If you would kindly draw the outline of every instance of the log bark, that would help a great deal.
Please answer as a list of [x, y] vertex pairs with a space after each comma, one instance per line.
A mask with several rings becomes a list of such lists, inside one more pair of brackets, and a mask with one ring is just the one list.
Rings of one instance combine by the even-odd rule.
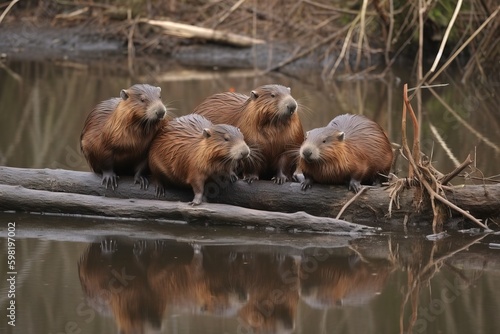
[[[225, 180], [213, 180], [206, 183], [206, 195], [208, 202], [226, 204], [253, 209], [289, 213], [303, 211], [311, 215], [323, 217], [335, 217], [342, 207], [353, 195], [345, 186], [332, 186], [315, 184], [311, 190], [301, 191], [299, 183], [291, 182], [279, 186], [269, 181], [257, 181], [250, 185], [242, 181], [231, 184]], [[0, 167], [0, 184], [19, 186], [30, 189], [119, 198], [156, 199], [153, 185], [143, 191], [138, 185], [134, 185], [132, 178], [120, 177], [118, 188], [114, 190], [104, 188], [101, 184], [101, 178], [93, 173], [50, 169], [29, 169], [6, 167]], [[390, 220], [400, 225], [404, 218], [410, 222], [431, 224], [432, 218], [432, 210], [425, 198], [418, 212], [414, 202], [416, 189], [405, 189], [400, 196], [400, 208], [393, 208], [391, 218], [388, 217], [389, 193], [382, 187], [370, 187], [345, 210], [342, 218], [354, 223], [372, 226], [382, 226]], [[456, 188], [452, 191], [447, 191], [446, 195], [449, 200], [478, 218], [500, 217], [500, 184], [496, 185], [469, 185]], [[194, 197], [191, 189], [168, 188], [163, 200], [189, 202]], [[461, 216], [451, 211], [456, 216]]]

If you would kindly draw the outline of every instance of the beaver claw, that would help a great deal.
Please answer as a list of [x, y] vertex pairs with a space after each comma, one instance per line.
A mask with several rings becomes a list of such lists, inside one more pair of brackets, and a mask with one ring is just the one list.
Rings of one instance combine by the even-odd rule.
[[165, 190], [163, 186], [164, 185], [157, 184], [155, 190], [155, 196], [159, 198], [159, 197], [163, 197], [165, 194]]
[[196, 193], [192, 201], [188, 203], [189, 205], [194, 206], [200, 205], [202, 202], [203, 197], [203, 193]]
[[256, 175], [248, 175], [250, 176], [245, 176], [244, 180], [249, 184], [253, 183], [254, 181], [259, 180], [259, 177]]
[[280, 185], [285, 183], [289, 180], [288, 179], [285, 175], [280, 175], [273, 177], [271, 180], [275, 183]]
[[140, 188], [146, 190], [147, 190], [149, 186], [149, 182], [147, 178], [147, 177], [140, 175], [135, 175], [134, 180], [134, 184], [140, 184]]
[[229, 176], [230, 181], [231, 183], [235, 183], [239, 179], [237, 175], [235, 174], [237, 173], [231, 172]]
[[361, 190], [361, 186], [360, 181], [352, 179], [351, 179], [349, 183], [349, 190], [353, 190], [356, 194], [357, 193]]
[[311, 179], [305, 179], [301, 184], [301, 190], [305, 191], [306, 190], [310, 188], [312, 188], [313, 180]]
[[109, 185], [113, 191], [116, 187], [117, 189], [117, 182], [119, 178], [113, 171], [106, 171], [108, 172], [103, 172], [101, 184], [105, 186], [105, 187], [107, 190]]

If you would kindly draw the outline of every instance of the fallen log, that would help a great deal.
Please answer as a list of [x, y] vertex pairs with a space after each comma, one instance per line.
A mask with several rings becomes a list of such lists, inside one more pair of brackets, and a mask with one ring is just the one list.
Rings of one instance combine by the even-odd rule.
[[247, 36], [206, 28], [185, 24], [170, 21], [158, 20], [149, 20], [145, 19], [140, 21], [148, 24], [158, 26], [164, 29], [164, 33], [185, 38], [198, 38], [220, 43], [241, 47], [249, 47], [256, 44], [265, 44], [264, 40], [252, 38]]
[[[231, 184], [225, 180], [212, 180], [206, 184], [206, 195], [208, 202], [226, 204], [253, 209], [290, 213], [303, 211], [311, 215], [323, 217], [335, 217], [344, 205], [354, 195], [343, 186], [332, 186], [315, 184], [309, 191], [301, 191], [299, 183], [291, 182], [279, 186], [269, 181], [257, 181], [250, 185], [242, 181]], [[23, 187], [29, 189], [119, 198], [156, 199], [153, 185], [144, 191], [134, 184], [132, 178], [120, 177], [118, 189], [113, 190], [104, 188], [101, 184], [101, 178], [93, 173], [54, 169], [30, 169], [6, 167], [0, 167], [0, 184]], [[419, 211], [415, 209], [414, 199], [415, 189], [405, 189], [399, 197], [399, 208], [393, 207], [391, 217], [388, 217], [389, 195], [388, 191], [382, 187], [370, 187], [343, 212], [343, 219], [354, 223], [372, 226], [380, 226], [389, 221], [399, 224], [405, 219], [409, 222], [430, 224], [432, 220], [432, 209], [429, 204], [424, 202]], [[479, 218], [500, 217], [500, 184], [496, 185], [469, 185], [446, 191], [446, 196], [450, 201]], [[192, 198], [194, 193], [189, 189], [168, 188], [163, 199], [167, 201], [189, 202]], [[459, 217], [456, 212], [450, 212]], [[7, 209], [4, 204], [3, 209]]]
[[7, 211], [37, 212], [100, 216], [139, 219], [155, 219], [174, 220], [191, 223], [236, 225], [241, 226], [256, 226], [284, 230], [294, 230], [320, 232], [329, 232], [337, 234], [353, 234], [374, 231], [371, 227], [349, 223], [345, 221], [326, 217], [315, 217], [303, 212], [298, 212], [291, 214], [276, 212], [268, 212], [221, 204], [209, 204], [197, 206], [192, 206], [187, 203], [155, 200], [106, 198], [88, 195], [28, 189], [20, 186], [0, 185], [0, 210]]

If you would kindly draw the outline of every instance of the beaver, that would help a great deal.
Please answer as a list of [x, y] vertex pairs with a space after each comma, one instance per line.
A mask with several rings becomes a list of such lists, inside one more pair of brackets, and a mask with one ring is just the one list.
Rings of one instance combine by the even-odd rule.
[[149, 157], [149, 165], [151, 172], [157, 183], [157, 196], [163, 194], [163, 184], [186, 185], [191, 185], [195, 195], [190, 205], [199, 205], [202, 201], [205, 181], [212, 176], [228, 176], [233, 183], [237, 179], [234, 170], [236, 164], [243, 159], [249, 157], [250, 149], [245, 142], [243, 134], [236, 127], [225, 124], [213, 124], [203, 116], [194, 113], [171, 120], [166, 127], [158, 133], [150, 148]]
[[303, 191], [311, 187], [313, 182], [335, 184], [349, 183], [349, 189], [358, 192], [362, 184], [373, 184], [374, 181], [383, 179], [383, 175], [387, 175], [390, 170], [393, 158], [393, 154], [390, 142], [382, 128], [375, 122], [361, 115], [344, 114], [336, 117], [325, 127], [314, 129], [308, 132], [305, 140], [300, 149], [299, 167], [303, 172], [305, 180], [302, 184]]
[[87, 117], [80, 138], [81, 150], [94, 173], [102, 174], [102, 184], [113, 189], [117, 187], [118, 175], [134, 175], [134, 183], [140, 183], [142, 189], [148, 187], [148, 179], [143, 175], [147, 169], [147, 153], [152, 140], [164, 122], [167, 110], [161, 99], [161, 88], [145, 84], [137, 84], [127, 89], [121, 89], [120, 98], [114, 98], [103, 101], [96, 106]]
[[281, 184], [292, 178], [297, 162], [297, 151], [304, 139], [304, 133], [301, 122], [297, 113], [298, 105], [296, 101], [290, 94], [290, 88], [275, 84], [261, 86], [252, 91], [249, 96], [239, 93], [224, 92], [210, 96], [194, 109], [193, 113], [199, 114], [204, 116], [214, 123], [222, 123], [239, 127], [244, 136], [246, 141], [252, 150], [252, 159], [247, 159], [243, 165], [243, 176], [250, 183], [259, 179], [272, 179], [276, 184]]

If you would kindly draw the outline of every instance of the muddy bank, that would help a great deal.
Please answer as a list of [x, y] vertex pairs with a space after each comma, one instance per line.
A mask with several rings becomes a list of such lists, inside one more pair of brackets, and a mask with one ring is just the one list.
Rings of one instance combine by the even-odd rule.
[[[276, 71], [299, 78], [313, 74], [320, 75], [324, 67], [336, 59], [333, 54], [326, 58], [323, 49], [316, 49], [305, 55], [300, 57], [294, 52], [293, 45], [277, 42], [249, 47], [234, 47], [220, 44], [191, 42], [186, 41], [179, 43], [178, 39], [159, 34], [158, 39], [158, 46], [155, 52], [134, 47], [133, 56], [134, 60], [148, 58], [154, 62], [172, 61], [185, 66], [221, 69], [234, 68], [259, 70], [259, 72]], [[0, 31], [0, 54], [2, 58], [12, 60], [60, 60], [88, 62], [88, 61], [115, 58], [126, 59], [129, 55], [129, 47], [127, 39], [119, 34], [111, 35], [87, 25], [75, 27], [54, 27], [47, 24], [30, 23], [2, 24]], [[375, 63], [383, 64], [383, 57], [374, 57], [371, 61]], [[351, 53], [351, 66], [355, 65], [355, 53]], [[368, 64], [362, 61], [361, 65], [364, 69]], [[342, 63], [339, 68], [345, 68]]]
[[126, 49], [122, 40], [104, 36], [97, 31], [92, 30], [85, 26], [79, 27], [57, 28], [46, 25], [37, 25], [33, 23], [20, 23], [8, 25], [3, 24], [0, 30], [0, 52], [3, 58], [33, 60], [55, 60], [66, 59], [101, 58], [107, 56], [123, 56]]

